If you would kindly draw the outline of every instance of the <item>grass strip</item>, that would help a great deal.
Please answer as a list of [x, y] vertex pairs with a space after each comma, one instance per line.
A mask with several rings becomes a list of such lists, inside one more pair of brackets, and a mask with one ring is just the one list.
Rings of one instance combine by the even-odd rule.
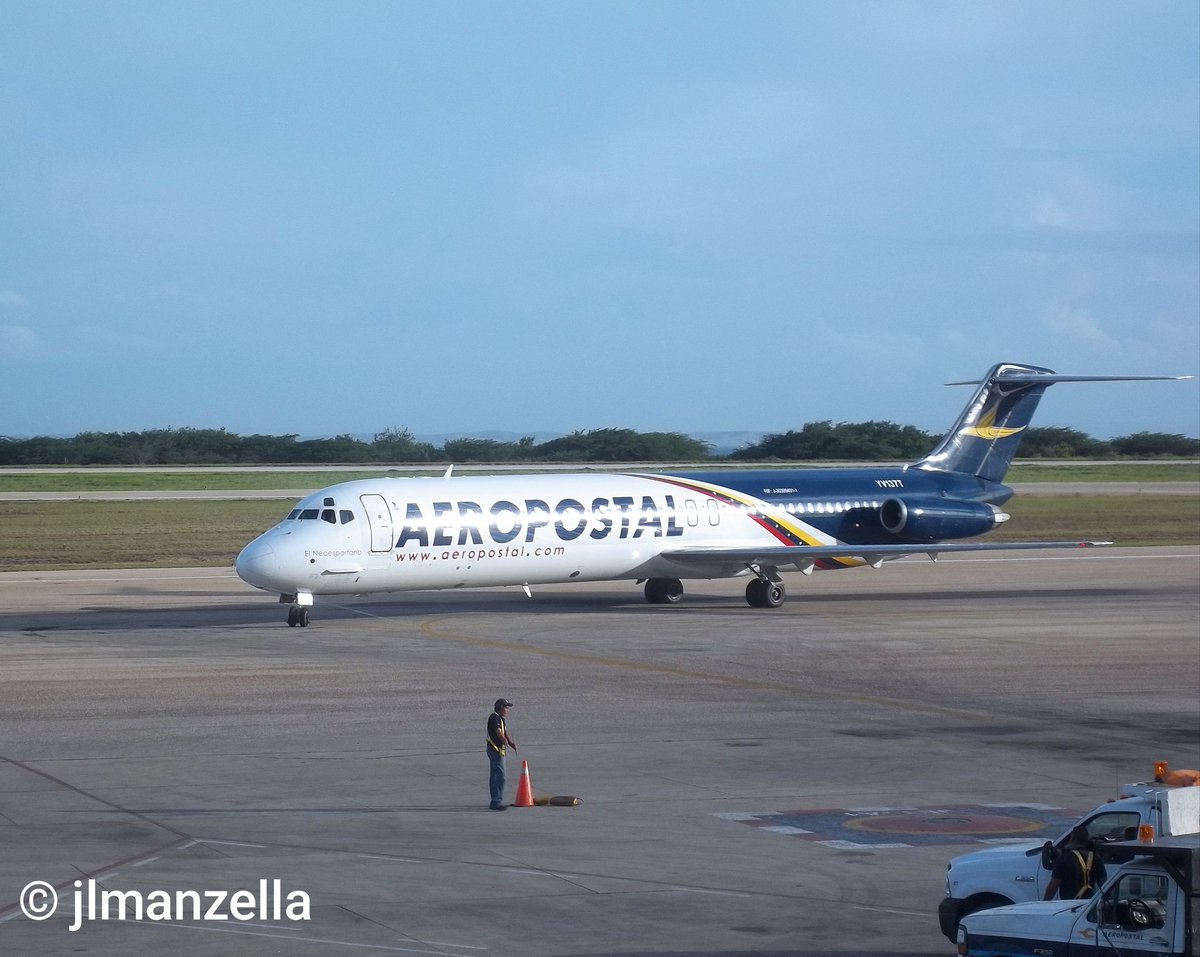
[[[35, 491], [71, 492], [128, 491], [252, 491], [279, 489], [294, 489], [301, 493], [352, 480], [384, 477], [390, 474], [408, 476], [417, 471], [401, 472], [382, 468], [341, 471], [241, 471], [233, 472], [196, 470], [117, 472], [67, 472], [63, 473], [0, 471], [0, 491], [22, 492]], [[442, 475], [444, 468], [423, 474]]]
[[230, 565], [241, 548], [251, 539], [279, 521], [286, 513], [286, 506], [275, 500], [239, 500], [235, 501], [95, 501], [0, 503], [0, 571], [143, 567], [204, 567]]
[[1122, 495], [1018, 496], [1006, 503], [1005, 510], [1013, 517], [985, 537], [990, 541], [1081, 540], [1110, 540], [1121, 546], [1200, 545], [1200, 499], [1194, 496]]

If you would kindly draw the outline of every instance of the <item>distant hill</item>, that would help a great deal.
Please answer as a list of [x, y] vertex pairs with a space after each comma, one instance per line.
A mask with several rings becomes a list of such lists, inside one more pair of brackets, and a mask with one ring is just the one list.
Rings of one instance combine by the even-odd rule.
[[690, 437], [708, 443], [712, 448], [713, 453], [719, 455], [725, 455], [745, 446], [751, 445], [761, 442], [767, 433], [748, 431], [728, 431], [724, 432], [689, 433]]
[[[527, 433], [498, 430], [481, 430], [444, 433], [414, 434], [413, 438], [419, 442], [428, 443], [439, 449], [448, 441], [465, 438], [485, 439], [504, 443], [517, 441], [526, 435], [532, 435], [535, 443], [541, 444], [560, 437], [567, 433], [555, 432], [539, 432]], [[750, 431], [729, 431], [721, 432], [684, 433], [690, 437], [709, 444], [714, 455], [726, 455], [741, 447], [761, 442], [766, 433]], [[350, 433], [351, 437], [362, 442], [371, 443], [375, 433]], [[304, 439], [319, 438], [328, 438], [328, 436], [303, 436]]]
[[[562, 436], [567, 433], [553, 432], [524, 433], [495, 430], [484, 430], [476, 432], [462, 432], [414, 435], [417, 441], [429, 443], [440, 449], [448, 441], [463, 438], [474, 438], [485, 439], [501, 442], [515, 442], [530, 433], [536, 443], [541, 444]], [[763, 439], [765, 433], [746, 431], [732, 431], [728, 432], [686, 433], [690, 437], [709, 444], [714, 454], [725, 455], [741, 447], [759, 442]], [[370, 443], [373, 435], [359, 436], [354, 437]]]
[[[527, 435], [531, 435], [535, 443], [540, 444], [560, 437], [566, 433], [558, 432], [537, 432], [527, 433], [497, 430], [481, 430], [444, 433], [415, 434], [414, 439], [419, 442], [427, 442], [440, 449], [448, 441], [466, 438], [490, 440], [503, 443], [516, 442]], [[365, 440], [370, 441], [370, 436]]]

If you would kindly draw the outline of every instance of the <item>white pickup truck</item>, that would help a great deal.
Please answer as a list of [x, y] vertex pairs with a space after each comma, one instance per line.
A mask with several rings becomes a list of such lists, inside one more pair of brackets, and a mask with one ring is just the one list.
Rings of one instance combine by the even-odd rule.
[[1085, 900], [1027, 902], [977, 912], [963, 918], [956, 933], [959, 957], [1025, 957], [1029, 955], [1074, 955], [1093, 954], [1115, 957], [1138, 955], [1167, 955], [1171, 957], [1198, 957], [1198, 909], [1200, 894], [1200, 835], [1152, 843], [1126, 842], [1097, 846], [1097, 850], [1112, 875], [1097, 894]]
[[950, 861], [947, 868], [946, 896], [939, 906], [939, 926], [949, 940], [955, 941], [958, 924], [966, 915], [988, 908], [1042, 899], [1054, 863], [1071, 830], [1077, 826], [1085, 826], [1094, 844], [1124, 840], [1150, 833], [1157, 839], [1200, 832], [1200, 787], [1161, 783], [1172, 778], [1165, 765], [1156, 766], [1157, 781], [1125, 785], [1122, 798], [1098, 806], [1069, 828], [1055, 841], [1041, 845], [1025, 843], [1002, 845], [958, 856]]

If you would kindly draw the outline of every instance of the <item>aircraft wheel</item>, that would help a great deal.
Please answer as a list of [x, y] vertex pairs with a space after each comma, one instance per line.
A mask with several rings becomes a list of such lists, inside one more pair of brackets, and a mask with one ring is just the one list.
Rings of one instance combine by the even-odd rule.
[[307, 607], [301, 606], [299, 610], [299, 617], [298, 624], [302, 627], [307, 627], [309, 623], [309, 611]]
[[287, 616], [287, 625], [290, 627], [296, 627], [299, 622], [299, 607], [294, 605], [289, 608]]
[[746, 600], [751, 607], [768, 608], [778, 608], [786, 601], [786, 590], [782, 583], [755, 579], [748, 583], [746, 590]]
[[673, 604], [679, 602], [683, 594], [683, 587], [681, 581], [677, 579], [668, 579], [654, 578], [647, 581], [645, 587], [645, 595], [648, 602], [658, 604]]

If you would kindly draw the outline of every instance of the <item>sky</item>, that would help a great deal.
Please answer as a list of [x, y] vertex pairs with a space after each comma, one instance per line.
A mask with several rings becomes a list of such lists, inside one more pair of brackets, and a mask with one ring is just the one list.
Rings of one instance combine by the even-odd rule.
[[[1200, 374], [1200, 3], [1182, 2], [888, 2], [609, 0], [411, 2], [0, 0], [0, 436], [193, 427], [307, 437], [406, 428], [416, 434], [502, 430], [525, 434], [617, 427], [648, 431], [785, 431], [811, 421], [888, 420], [941, 434], [970, 396], [943, 383], [981, 376], [995, 362], [1025, 362], [1072, 374]], [[1196, 382], [1055, 385], [1034, 421], [1105, 438], [1145, 431], [1200, 435], [1200, 388]]]

